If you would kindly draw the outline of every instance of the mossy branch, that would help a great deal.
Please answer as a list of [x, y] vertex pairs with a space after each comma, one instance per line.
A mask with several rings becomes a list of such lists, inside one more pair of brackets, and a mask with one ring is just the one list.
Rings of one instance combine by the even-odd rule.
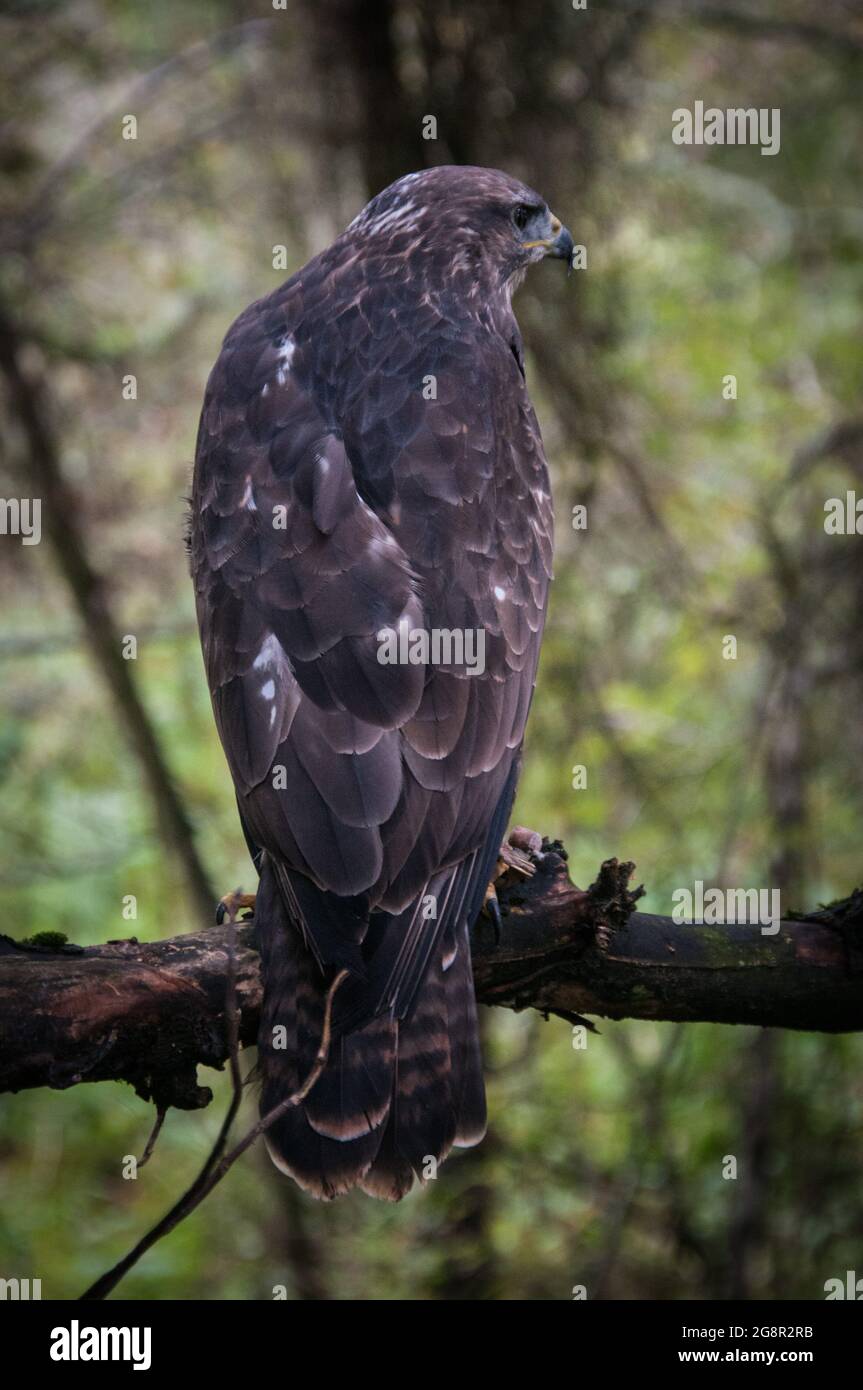
[[[577, 1024], [589, 1016], [746, 1024], [831, 1032], [863, 1030], [863, 893], [859, 889], [843, 902], [782, 921], [774, 935], [764, 935], [759, 925], [696, 926], [634, 911], [641, 890], [629, 890], [634, 865], [608, 859], [586, 891], [571, 884], [563, 847], [519, 828], [510, 836], [497, 886], [501, 915], [499, 930], [483, 916], [473, 934], [473, 956], [477, 997], [485, 1004], [516, 1009], [532, 1008]], [[193, 934], [143, 944], [133, 939], [84, 948], [42, 938], [27, 944], [0, 937], [0, 1092], [43, 1086], [61, 1089], [86, 1081], [124, 1080], [159, 1107], [197, 1108], [207, 1104], [212, 1092], [198, 1084], [197, 1066], [223, 1067], [227, 1057], [225, 1018], [228, 926], [214, 926]], [[239, 924], [236, 931], [236, 988], [241, 1045], [254, 1044], [260, 1001], [259, 965], [253, 921]]]

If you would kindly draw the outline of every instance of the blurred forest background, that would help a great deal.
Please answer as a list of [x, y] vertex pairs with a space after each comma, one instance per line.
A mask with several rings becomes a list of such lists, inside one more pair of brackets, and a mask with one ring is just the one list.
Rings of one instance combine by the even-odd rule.
[[[0, 537], [0, 869], [3, 930], [17, 937], [57, 929], [76, 942], [173, 935], [208, 920], [215, 895], [253, 882], [203, 677], [181, 535], [203, 384], [231, 319], [330, 241], [375, 191], [406, 171], [445, 161], [499, 166], [535, 185], [588, 250], [588, 266], [565, 282], [559, 266], [535, 270], [515, 301], [528, 351], [529, 380], [552, 466], [558, 519], [556, 581], [515, 819], [567, 843], [574, 880], [585, 885], [609, 854], [636, 860], [648, 911], [670, 912], [672, 890], [693, 884], [781, 886], [784, 908], [845, 896], [863, 877], [863, 655], [861, 538], [824, 534], [824, 499], [863, 489], [861, 326], [863, 15], [854, 0], [592, 0], [580, 11], [568, 0], [290, 0], [279, 10], [266, 0], [19, 0], [0, 15], [0, 384], [5, 442], [0, 493], [43, 498], [43, 543]], [[823, 1298], [824, 1280], [863, 1267], [863, 1038], [609, 1022], [578, 1051], [564, 1022], [483, 1009], [489, 1080], [490, 1136], [396, 1208], [355, 1195], [330, 1207], [311, 1203], [254, 1150], [182, 1228], [156, 1247], [120, 1286], [121, 1298], [269, 1299], [281, 1283], [292, 1299], [567, 1299], [583, 1283], [590, 1298]], [[135, 1182], [120, 1177], [123, 1155], [141, 1154], [153, 1116], [127, 1086], [103, 1084], [5, 1097], [0, 1108], [0, 1275], [42, 1278], [44, 1297], [73, 1297], [131, 1246], [196, 1173], [224, 1113], [225, 1077], [201, 1072], [217, 1101], [202, 1113], [170, 1112], [153, 1159]], [[672, 144], [672, 110], [694, 104], [780, 108], [781, 152]], [[587, 531], [571, 529], [571, 508], [588, 505]], [[572, 765], [588, 767], [587, 789], [572, 789]], [[738, 1157], [738, 1180], [722, 1179], [724, 1156]], [[273, 269], [273, 246], [287, 246], [287, 271]], [[137, 660], [122, 660], [124, 636], [137, 636]], [[722, 659], [725, 635], [737, 636], [737, 660]], [[437, 140], [422, 139], [424, 116], [437, 117]], [[122, 917], [126, 894], [137, 896], [137, 921]], [[737, 400], [722, 397], [725, 375], [737, 376]]]

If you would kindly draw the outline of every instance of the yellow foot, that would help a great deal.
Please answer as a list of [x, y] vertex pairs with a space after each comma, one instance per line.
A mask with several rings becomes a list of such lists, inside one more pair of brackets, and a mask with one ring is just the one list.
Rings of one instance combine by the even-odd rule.
[[243, 913], [253, 914], [255, 902], [255, 894], [244, 894], [239, 888], [221, 898], [216, 910], [216, 924], [222, 924], [227, 921], [237, 922]]
[[508, 840], [501, 845], [492, 880], [485, 890], [483, 910], [493, 924], [496, 942], [500, 942], [502, 930], [502, 917], [496, 887], [497, 882], [510, 873], [525, 879], [533, 877], [537, 869], [532, 857], [541, 850], [542, 838], [536, 833], [517, 827], [511, 834]]
[[542, 846], [542, 838], [539, 834], [516, 826], [511, 832], [509, 838], [500, 848], [496, 878], [501, 876], [509, 870], [524, 878], [534, 877], [536, 869], [532, 855], [538, 855]]

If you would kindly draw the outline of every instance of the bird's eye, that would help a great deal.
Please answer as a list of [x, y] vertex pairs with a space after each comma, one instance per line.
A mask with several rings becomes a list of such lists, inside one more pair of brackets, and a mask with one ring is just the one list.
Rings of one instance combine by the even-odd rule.
[[512, 221], [517, 230], [522, 231], [525, 229], [532, 215], [532, 210], [524, 204], [519, 204], [513, 209], [512, 216]]

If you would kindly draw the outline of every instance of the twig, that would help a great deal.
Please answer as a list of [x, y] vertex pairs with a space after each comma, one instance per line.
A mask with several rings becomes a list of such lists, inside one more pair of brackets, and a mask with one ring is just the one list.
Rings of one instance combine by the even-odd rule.
[[313, 1065], [303, 1085], [259, 1120], [229, 1153], [216, 1160], [223, 1146], [238, 1104], [236, 1085], [229, 1108], [215, 1144], [197, 1177], [190, 1187], [166, 1214], [135, 1246], [126, 1256], [90, 1286], [81, 1297], [80, 1301], [102, 1300], [112, 1291], [126, 1274], [156, 1242], [168, 1234], [198, 1206], [222, 1179], [233, 1165], [259, 1137], [290, 1109], [301, 1103], [320, 1077], [328, 1057], [331, 1040], [331, 1016], [334, 997], [349, 972], [341, 970], [330, 984], [326, 997], [321, 1042]]
[[167, 1107], [163, 1106], [158, 1106], [156, 1120], [149, 1136], [142, 1156], [137, 1165], [138, 1172], [148, 1162], [153, 1152], [164, 1122], [167, 1112]]

